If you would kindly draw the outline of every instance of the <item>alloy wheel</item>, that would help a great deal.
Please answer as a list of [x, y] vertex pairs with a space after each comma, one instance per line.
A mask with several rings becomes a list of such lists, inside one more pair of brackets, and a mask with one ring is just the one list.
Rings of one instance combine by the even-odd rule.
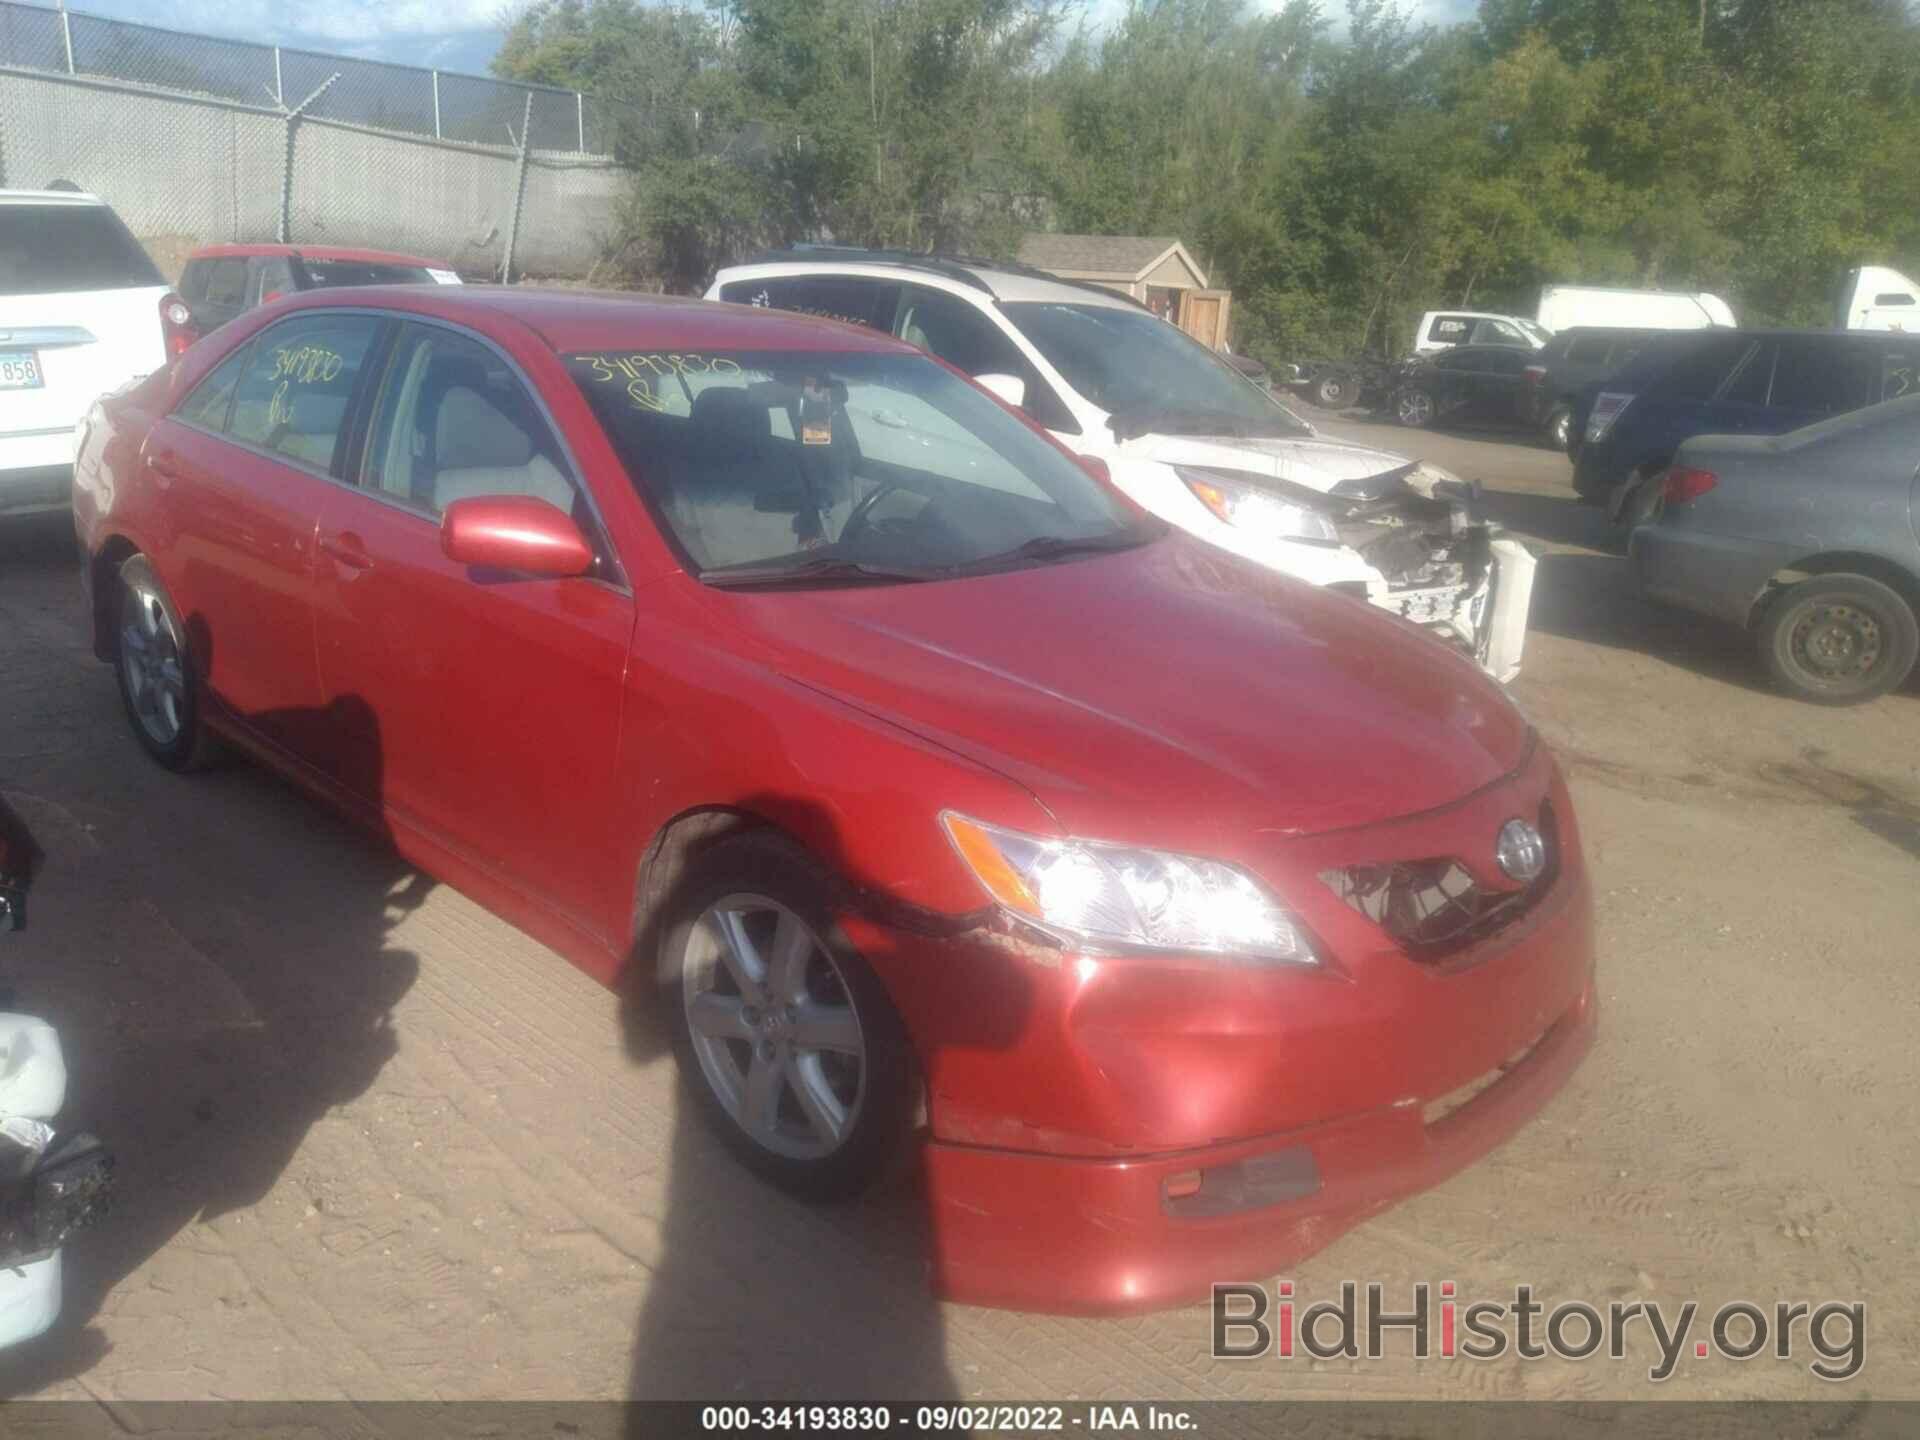
[[1403, 424], [1418, 426], [1426, 424], [1432, 417], [1433, 409], [1431, 397], [1424, 391], [1416, 389], [1402, 392], [1398, 400], [1397, 411], [1398, 417]]
[[143, 585], [129, 584], [123, 591], [119, 619], [119, 657], [131, 706], [137, 721], [156, 746], [171, 746], [182, 733], [186, 720], [186, 673], [179, 638], [159, 596]]
[[682, 960], [682, 990], [689, 1035], [704, 1080], [732, 1119], [760, 1148], [791, 1159], [816, 1161], [836, 1151], [851, 1131], [865, 1097], [867, 1061], [864, 1035], [845, 980], [823, 942], [797, 914], [766, 896], [745, 893], [728, 895], [711, 905], [692, 928]]

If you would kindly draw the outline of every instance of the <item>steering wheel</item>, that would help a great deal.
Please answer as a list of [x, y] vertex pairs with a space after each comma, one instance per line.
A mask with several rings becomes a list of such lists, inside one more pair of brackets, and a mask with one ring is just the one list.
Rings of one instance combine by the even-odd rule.
[[902, 487], [902, 482], [889, 480], [882, 482], [872, 491], [857, 503], [842, 528], [838, 543], [843, 544], [856, 538], [867, 526], [870, 514], [881, 499]]

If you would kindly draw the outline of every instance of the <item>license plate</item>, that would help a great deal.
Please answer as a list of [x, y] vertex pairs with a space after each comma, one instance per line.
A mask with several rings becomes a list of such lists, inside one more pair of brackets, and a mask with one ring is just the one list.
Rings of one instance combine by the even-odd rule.
[[29, 351], [0, 351], [0, 389], [16, 389], [43, 388], [43, 377], [37, 353]]

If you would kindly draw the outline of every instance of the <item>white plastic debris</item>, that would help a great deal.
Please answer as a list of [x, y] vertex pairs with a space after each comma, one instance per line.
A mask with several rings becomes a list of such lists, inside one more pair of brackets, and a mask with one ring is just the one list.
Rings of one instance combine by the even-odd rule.
[[17, 1116], [35, 1120], [49, 1120], [57, 1115], [64, 1101], [66, 1073], [62, 1051], [56, 1031], [44, 1021], [30, 1016], [0, 1012], [0, 1117]]

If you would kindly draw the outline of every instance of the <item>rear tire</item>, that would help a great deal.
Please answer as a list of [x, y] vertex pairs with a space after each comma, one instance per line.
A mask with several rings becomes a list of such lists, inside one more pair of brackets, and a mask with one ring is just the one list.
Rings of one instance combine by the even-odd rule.
[[136, 553], [121, 564], [117, 574], [119, 598], [115, 608], [114, 668], [125, 710], [136, 739], [155, 761], [175, 773], [204, 769], [219, 756], [219, 743], [204, 725], [203, 682], [188, 647], [184, 625], [146, 558]]
[[905, 1156], [916, 1108], [915, 1075], [907, 1033], [881, 982], [834, 924], [829, 899], [835, 888], [832, 877], [802, 850], [772, 832], [754, 831], [718, 842], [695, 860], [668, 918], [659, 959], [675, 1049], [684, 1080], [720, 1137], [744, 1164], [781, 1188], [810, 1200], [850, 1198], [880, 1180]]
[[1322, 375], [1313, 385], [1313, 401], [1323, 409], [1338, 411], [1347, 408], [1353, 403], [1355, 388], [1346, 376], [1338, 374]]
[[1815, 704], [1842, 706], [1861, 704], [1884, 695], [1904, 682], [1920, 654], [1920, 624], [1911, 605], [1894, 589], [1870, 577], [1852, 574], [1819, 575], [1786, 588], [1771, 598], [1755, 629], [1760, 655], [1777, 687], [1795, 697]]
[[1545, 432], [1548, 444], [1553, 448], [1563, 453], [1570, 453], [1569, 448], [1571, 437], [1571, 411], [1567, 406], [1561, 405], [1554, 408], [1547, 418]]

